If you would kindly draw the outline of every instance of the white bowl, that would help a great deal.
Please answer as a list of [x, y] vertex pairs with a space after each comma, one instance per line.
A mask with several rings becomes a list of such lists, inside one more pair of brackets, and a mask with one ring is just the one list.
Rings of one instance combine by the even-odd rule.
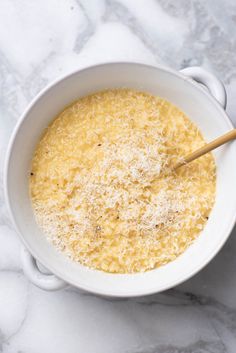
[[[225, 90], [221, 82], [203, 69], [197, 67], [185, 69], [181, 73], [161, 67], [155, 67], [133, 63], [110, 63], [91, 67], [75, 72], [51, 85], [38, 95], [30, 105], [19, 121], [10, 142], [6, 160], [5, 173], [5, 187], [7, 203], [15, 225], [25, 246], [22, 255], [24, 271], [31, 281], [40, 287], [49, 290], [59, 289], [68, 284], [94, 293], [108, 296], [125, 297], [146, 295], [162, 291], [181, 283], [195, 274], [201, 269], [215, 256], [227, 239], [234, 225], [236, 216], [236, 142], [229, 143], [214, 152], [217, 165], [217, 191], [215, 204], [206, 227], [192, 246], [174, 261], [157, 269], [140, 274], [111, 274], [89, 269], [69, 260], [49, 243], [36, 224], [30, 200], [28, 186], [28, 177], [33, 152], [43, 130], [58, 113], [67, 105], [78, 98], [92, 92], [108, 88], [127, 87], [146, 91], [171, 101], [187, 114], [199, 127], [207, 141], [211, 140], [233, 128], [232, 124], [224, 111], [226, 100]], [[36, 258], [43, 266], [39, 267]], [[44, 271], [45, 266], [51, 273]]]

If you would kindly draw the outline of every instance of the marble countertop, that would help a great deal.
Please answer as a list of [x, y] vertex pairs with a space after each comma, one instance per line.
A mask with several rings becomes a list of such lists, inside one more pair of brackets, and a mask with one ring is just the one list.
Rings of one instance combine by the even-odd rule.
[[[83, 66], [100, 62], [117, 60], [138, 61], [153, 64], [161, 63], [177, 69], [193, 65], [201, 65], [219, 76], [225, 83], [228, 95], [228, 113], [236, 124], [236, 0], [66, 0], [48, 0], [34, 1], [0, 0], [0, 156], [1, 180], [5, 150], [10, 136], [19, 116], [33, 97], [52, 80]], [[45, 292], [30, 284], [22, 272], [20, 257], [20, 242], [11, 224], [4, 202], [1, 181], [0, 198], [0, 352], [5, 353], [136, 353], [236, 353], [236, 228], [222, 250], [210, 264], [196, 276], [180, 286], [166, 292], [146, 298], [114, 300], [99, 298], [89, 294], [81, 293], [72, 288], [56, 292]]]

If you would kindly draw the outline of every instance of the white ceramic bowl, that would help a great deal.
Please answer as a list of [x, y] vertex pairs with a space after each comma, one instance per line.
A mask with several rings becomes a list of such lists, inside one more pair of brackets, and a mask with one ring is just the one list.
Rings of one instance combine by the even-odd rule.
[[196, 67], [184, 69], [181, 73], [161, 67], [155, 67], [133, 63], [110, 63], [91, 67], [75, 72], [51, 85], [38, 95], [30, 105], [19, 121], [10, 142], [6, 160], [5, 173], [5, 187], [7, 203], [15, 225], [25, 246], [22, 254], [23, 266], [25, 273], [33, 283], [44, 289], [53, 290], [61, 288], [68, 284], [94, 293], [108, 296], [125, 297], [145, 295], [162, 291], [181, 283], [192, 276], [205, 266], [216, 254], [225, 242], [229, 235], [235, 222], [236, 214], [236, 142], [229, 143], [215, 152], [217, 167], [217, 190], [216, 201], [208, 222], [204, 230], [192, 246], [174, 261], [160, 268], [141, 274], [110, 274], [86, 268], [69, 260], [50, 245], [35, 222], [30, 200], [28, 188], [28, 178], [33, 151], [44, 129], [57, 114], [67, 105], [78, 98], [95, 91], [110, 88], [125, 87], [143, 90], [167, 99], [176, 105], [188, 115], [200, 128], [206, 140], [208, 141], [228, 131], [233, 127], [225, 112], [226, 96], [222, 83], [211, 74], [200, 68]]

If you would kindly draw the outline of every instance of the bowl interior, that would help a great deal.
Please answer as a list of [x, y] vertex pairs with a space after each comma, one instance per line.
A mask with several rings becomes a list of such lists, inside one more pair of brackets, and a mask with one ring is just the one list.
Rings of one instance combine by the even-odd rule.
[[28, 191], [28, 178], [33, 151], [43, 131], [54, 117], [68, 104], [80, 97], [102, 89], [123, 87], [139, 89], [167, 99], [184, 111], [200, 128], [206, 140], [210, 140], [228, 131], [232, 126], [225, 113], [216, 101], [198, 84], [177, 73], [164, 69], [137, 64], [115, 63], [92, 67], [75, 73], [51, 86], [37, 97], [24, 115], [13, 136], [8, 156], [8, 164], [6, 172], [6, 185], [8, 202], [17, 228], [25, 244], [33, 255], [54, 273], [68, 282], [81, 288], [100, 294], [115, 296], [131, 296], [149, 294], [169, 288], [185, 280], [202, 268], [219, 250], [227, 238], [233, 226], [236, 214], [236, 190], [235, 186], [236, 174], [236, 142], [230, 143], [214, 152], [217, 165], [217, 191], [216, 202], [206, 227], [194, 244], [183, 254], [174, 261], [160, 268], [143, 274], [125, 275], [109, 274], [98, 271], [91, 270], [70, 261], [64, 256], [56, 251], [47, 241], [35, 222]]

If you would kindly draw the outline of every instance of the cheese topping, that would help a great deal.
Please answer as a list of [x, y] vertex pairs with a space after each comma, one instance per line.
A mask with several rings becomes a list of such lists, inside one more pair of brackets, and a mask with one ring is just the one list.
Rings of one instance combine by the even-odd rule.
[[62, 112], [46, 130], [37, 147], [33, 159], [30, 180], [30, 192], [37, 222], [51, 242], [72, 259], [92, 268], [114, 273], [129, 273], [146, 271], [170, 262], [178, 256], [193, 242], [205, 225], [214, 202], [216, 185], [215, 164], [212, 154], [208, 154], [174, 172], [168, 172], [174, 164], [190, 152], [202, 146], [204, 141], [197, 127], [177, 107], [163, 99], [129, 89], [119, 89], [100, 92], [80, 99]]

